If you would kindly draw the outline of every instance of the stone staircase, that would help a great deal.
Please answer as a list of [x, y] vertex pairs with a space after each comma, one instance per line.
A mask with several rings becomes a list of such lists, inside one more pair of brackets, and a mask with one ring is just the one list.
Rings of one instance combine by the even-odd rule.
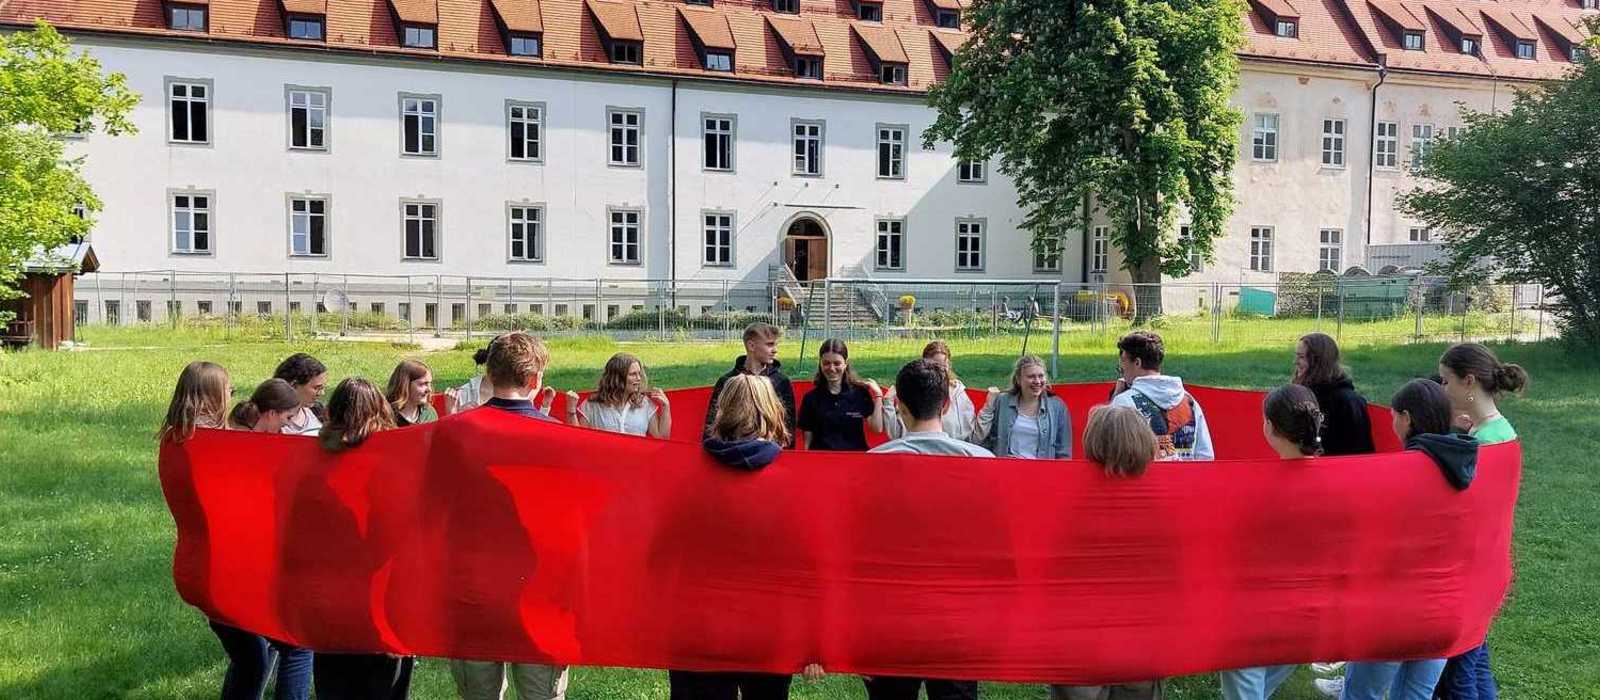
[[882, 318], [862, 299], [858, 285], [837, 282], [830, 286], [821, 281], [804, 284], [804, 298], [799, 300], [812, 327], [843, 328], [872, 328], [882, 324]]

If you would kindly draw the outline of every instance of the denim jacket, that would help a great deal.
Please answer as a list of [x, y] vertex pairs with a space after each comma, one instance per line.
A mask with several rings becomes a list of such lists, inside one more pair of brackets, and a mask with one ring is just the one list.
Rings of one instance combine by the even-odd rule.
[[[1008, 392], [999, 395], [979, 413], [972, 441], [989, 449], [999, 457], [1013, 456], [1010, 451], [1010, 435], [1012, 426], [1017, 417], [1017, 397]], [[1040, 458], [1070, 459], [1072, 455], [1072, 436], [1070, 415], [1063, 401], [1052, 393], [1046, 393], [1041, 400], [1041, 415], [1045, 420], [1040, 421], [1039, 453], [1033, 457]]]

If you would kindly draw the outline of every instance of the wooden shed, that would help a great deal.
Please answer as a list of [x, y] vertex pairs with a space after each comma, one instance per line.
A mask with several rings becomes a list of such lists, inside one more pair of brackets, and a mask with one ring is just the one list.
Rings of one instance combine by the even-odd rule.
[[0, 309], [15, 312], [15, 318], [8, 323], [0, 335], [0, 341], [7, 345], [37, 344], [40, 348], [55, 349], [75, 336], [74, 282], [77, 274], [98, 271], [98, 260], [89, 243], [81, 242], [65, 245], [32, 258], [24, 264], [24, 276], [20, 286], [23, 297], [0, 300]]

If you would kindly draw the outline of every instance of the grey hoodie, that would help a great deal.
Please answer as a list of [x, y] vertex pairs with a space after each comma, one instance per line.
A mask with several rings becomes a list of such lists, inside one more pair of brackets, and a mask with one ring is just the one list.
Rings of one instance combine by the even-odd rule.
[[[1165, 375], [1155, 375], [1135, 378], [1129, 389], [1112, 399], [1111, 405], [1136, 408], [1132, 393], [1139, 392], [1163, 410], [1169, 410], [1177, 405], [1187, 393], [1180, 377]], [[1192, 401], [1196, 434], [1191, 460], [1214, 460], [1215, 456], [1208, 425], [1201, 407], [1198, 401]]]

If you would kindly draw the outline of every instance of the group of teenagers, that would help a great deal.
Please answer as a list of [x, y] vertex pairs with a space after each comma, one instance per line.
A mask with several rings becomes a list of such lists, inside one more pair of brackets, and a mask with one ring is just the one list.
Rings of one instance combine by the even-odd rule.
[[[1053, 393], [1043, 360], [1028, 354], [1016, 360], [1008, 389], [990, 387], [984, 407], [976, 409], [953, 366], [950, 348], [940, 340], [927, 344], [919, 358], [904, 365], [888, 389], [852, 370], [845, 341], [830, 338], [820, 345], [814, 387], [797, 406], [793, 387], [777, 359], [780, 329], [758, 322], [743, 332], [745, 352], [714, 384], [703, 432], [703, 450], [718, 463], [747, 471], [768, 468], [801, 438], [806, 449], [1041, 459], [1072, 458], [1072, 420], [1065, 403]], [[185, 441], [200, 427], [315, 436], [329, 452], [356, 449], [374, 432], [437, 420], [430, 369], [413, 359], [397, 364], [384, 391], [363, 377], [344, 378], [322, 404], [328, 369], [314, 357], [300, 352], [287, 358], [246, 399], [230, 407], [232, 385], [225, 369], [211, 362], [193, 361], [181, 372], [159, 439]], [[1214, 459], [1205, 413], [1178, 377], [1161, 373], [1166, 352], [1159, 334], [1138, 330], [1119, 339], [1119, 376], [1107, 402], [1089, 411], [1082, 441], [1085, 457], [1116, 477], [1138, 478], [1152, 462]], [[1393, 430], [1407, 448], [1428, 454], [1451, 486], [1462, 491], [1471, 485], [1479, 446], [1516, 439], [1511, 424], [1497, 409], [1497, 398], [1524, 389], [1529, 377], [1519, 365], [1503, 363], [1484, 345], [1463, 342], [1440, 356], [1435, 376], [1406, 382], [1392, 398]], [[314, 689], [321, 700], [388, 700], [408, 697], [414, 658], [382, 654], [329, 654], [302, 649], [212, 620], [211, 624], [229, 660], [221, 698], [260, 700], [274, 675], [276, 700], [304, 700]], [[1375, 452], [1366, 399], [1357, 392], [1334, 338], [1316, 332], [1299, 339], [1291, 383], [1271, 391], [1263, 402], [1263, 438], [1281, 458], [1301, 459]], [[1315, 663], [1317, 688], [1331, 697], [1354, 700], [1483, 700], [1497, 697], [1486, 645], [1449, 659]], [[541, 339], [517, 331], [499, 336], [473, 357], [482, 372], [444, 394], [446, 414], [483, 408], [548, 422], [557, 391], [543, 384], [551, 355]], [[636, 356], [618, 352], [607, 363], [594, 392], [585, 400], [566, 392], [564, 423], [661, 439], [671, 435], [671, 404], [664, 391], [649, 388], [645, 368]], [[563, 700], [569, 671], [563, 666], [450, 659], [450, 673], [463, 700], [501, 700], [510, 682], [519, 700]], [[669, 671], [670, 700], [785, 700], [793, 678], [788, 674]], [[928, 700], [977, 700], [977, 681], [873, 676], [863, 678], [868, 700], [915, 700], [925, 687]], [[1267, 700], [1297, 667], [1286, 665], [1221, 671], [1221, 695], [1229, 700]], [[1051, 700], [1137, 700], [1162, 698], [1160, 679], [1106, 686], [1050, 686]], [[800, 671], [808, 681], [824, 676], [823, 667], [812, 663]], [[868, 431], [889, 439], [869, 450]]]

